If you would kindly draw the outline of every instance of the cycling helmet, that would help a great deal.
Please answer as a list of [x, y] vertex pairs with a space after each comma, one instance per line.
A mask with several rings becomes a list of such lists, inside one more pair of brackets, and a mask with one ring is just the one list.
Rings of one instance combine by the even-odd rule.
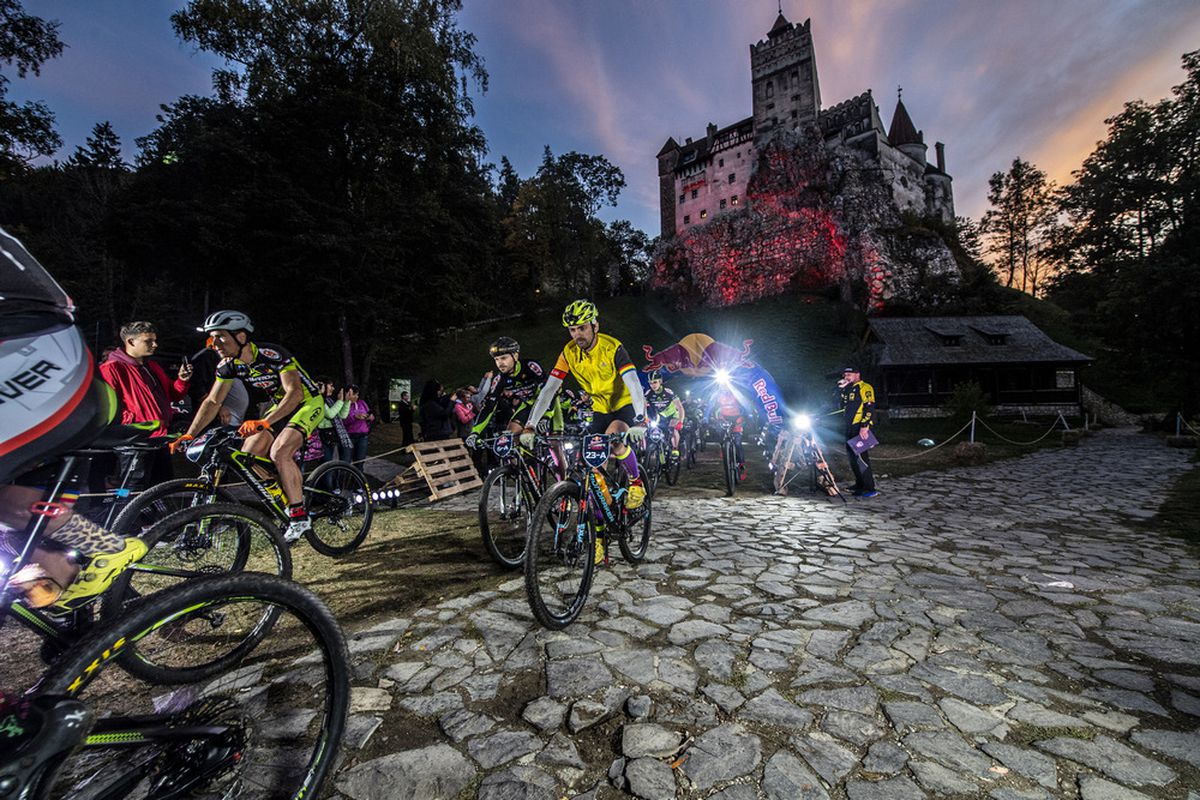
[[586, 300], [576, 300], [568, 305], [563, 312], [562, 321], [564, 327], [594, 323], [598, 321], [599, 314], [595, 304]]
[[248, 316], [241, 312], [234, 310], [220, 310], [208, 316], [198, 331], [209, 332], [220, 330], [253, 332], [254, 328], [252, 322]]
[[654, 380], [662, 381], [665, 379], [664, 372], [660, 369], [654, 369], [648, 374], [647, 379], [649, 381], [656, 381]]
[[489, 354], [493, 357], [509, 354], [514, 354], [518, 353], [520, 349], [519, 344], [515, 339], [505, 336], [501, 336], [490, 345]]

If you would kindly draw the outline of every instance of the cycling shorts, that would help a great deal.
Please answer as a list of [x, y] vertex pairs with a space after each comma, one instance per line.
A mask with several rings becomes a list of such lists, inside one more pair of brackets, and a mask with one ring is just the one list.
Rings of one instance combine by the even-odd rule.
[[325, 419], [325, 406], [324, 399], [320, 396], [314, 396], [305, 400], [288, 419], [280, 421], [271, 426], [272, 433], [276, 436], [280, 435], [286, 428], [293, 428], [301, 432], [306, 440], [317, 430], [319, 423]]
[[605, 433], [612, 421], [620, 421], [632, 427], [635, 421], [636, 415], [632, 405], [626, 405], [610, 413], [595, 413], [588, 429], [588, 434]]

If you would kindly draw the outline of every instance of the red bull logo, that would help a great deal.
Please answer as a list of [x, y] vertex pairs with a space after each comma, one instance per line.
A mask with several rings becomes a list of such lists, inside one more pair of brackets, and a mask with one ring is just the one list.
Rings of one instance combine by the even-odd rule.
[[751, 385], [755, 391], [766, 415], [768, 423], [775, 424], [783, 423], [782, 417], [778, 414], [779, 404], [776, 396], [770, 393], [765, 379], [760, 378]]
[[656, 353], [650, 345], [643, 345], [648, 364], [642, 370], [648, 372], [659, 369], [672, 373], [679, 372], [690, 377], [707, 377], [718, 370], [732, 371], [739, 368], [751, 369], [756, 365], [749, 357], [752, 339], [744, 340], [741, 350], [716, 341], [706, 334], [694, 333], [684, 337], [677, 343]]

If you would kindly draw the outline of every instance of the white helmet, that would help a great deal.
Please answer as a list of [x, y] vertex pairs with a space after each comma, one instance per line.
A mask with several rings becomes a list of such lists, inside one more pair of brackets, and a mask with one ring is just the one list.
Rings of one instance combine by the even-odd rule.
[[254, 329], [252, 322], [248, 316], [241, 312], [234, 310], [220, 310], [208, 316], [201, 327], [196, 330], [203, 332], [211, 332], [217, 330], [225, 330], [232, 331], [243, 330], [251, 333]]

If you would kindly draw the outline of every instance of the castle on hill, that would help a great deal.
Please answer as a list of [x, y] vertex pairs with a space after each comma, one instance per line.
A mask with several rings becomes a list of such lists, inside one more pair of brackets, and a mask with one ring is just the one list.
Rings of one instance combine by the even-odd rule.
[[660, 185], [661, 233], [664, 239], [704, 224], [722, 212], [736, 210], [746, 202], [746, 187], [760, 150], [777, 134], [815, 123], [829, 148], [846, 145], [862, 152], [868, 164], [878, 168], [898, 209], [953, 222], [954, 210], [951, 177], [946, 171], [944, 144], [935, 143], [935, 163], [929, 163], [923, 132], [917, 129], [900, 98], [886, 132], [870, 90], [823, 110], [810, 19], [801, 24], [790, 23], [781, 12], [765, 39], [750, 45], [753, 115], [721, 129], [710, 123], [703, 138], [686, 138], [682, 146], [670, 137], [658, 154]]

